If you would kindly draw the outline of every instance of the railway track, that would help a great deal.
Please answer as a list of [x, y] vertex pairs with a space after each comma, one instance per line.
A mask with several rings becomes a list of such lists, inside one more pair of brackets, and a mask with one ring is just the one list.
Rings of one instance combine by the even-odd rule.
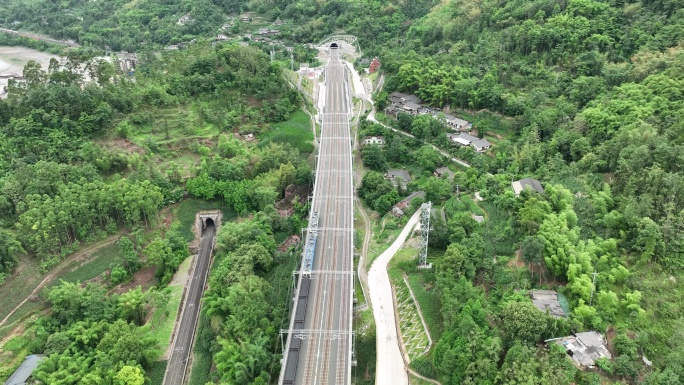
[[351, 382], [352, 348], [353, 263], [353, 183], [348, 93], [346, 82], [345, 68], [336, 49], [331, 47], [329, 62], [325, 70], [326, 93], [322, 121], [318, 161], [310, 224], [307, 234], [307, 240], [297, 287], [279, 384], [286, 385], [347, 385]]

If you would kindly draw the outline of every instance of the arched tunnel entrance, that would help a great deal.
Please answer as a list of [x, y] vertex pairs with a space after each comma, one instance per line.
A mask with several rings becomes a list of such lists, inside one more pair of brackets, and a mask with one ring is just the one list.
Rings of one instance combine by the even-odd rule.
[[339, 48], [338, 43], [332, 43], [330, 46], [331, 49], [335, 49]]
[[220, 212], [203, 212], [197, 214], [201, 222], [201, 228], [199, 228], [201, 234], [204, 234], [207, 229], [211, 228], [216, 230], [220, 220]]
[[215, 227], [214, 220], [211, 218], [206, 218], [205, 220], [204, 227], [203, 225], [204, 229], [205, 230], [210, 227]]
[[191, 242], [189, 246], [191, 253], [198, 253], [201, 241], [206, 236], [211, 236], [213, 239], [221, 226], [222, 214], [220, 210], [201, 210], [196, 213], [195, 222], [193, 229], [193, 233], [195, 234], [195, 239]]

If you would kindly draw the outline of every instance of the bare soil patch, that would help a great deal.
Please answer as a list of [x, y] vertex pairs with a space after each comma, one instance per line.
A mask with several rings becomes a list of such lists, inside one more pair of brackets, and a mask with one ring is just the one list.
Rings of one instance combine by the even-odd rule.
[[[11, 47], [5, 46], [0, 46], [0, 75], [22, 75], [24, 67], [28, 61], [33, 60], [39, 63], [43, 69], [47, 69], [51, 58], [59, 59], [58, 56], [39, 51], [24, 47], [18, 46]], [[3, 93], [4, 87], [8, 85], [8, 79], [0, 79], [0, 94], [4, 98], [8, 95]]]
[[162, 217], [162, 224], [161, 228], [162, 232], [162, 236], [164, 237], [167, 230], [170, 229], [171, 225], [173, 221], [173, 214], [170, 209], [167, 207], [160, 212], [160, 214]]
[[614, 348], [613, 340], [617, 334], [615, 329], [612, 325], [606, 330], [605, 337], [606, 335], [607, 346], [609, 350], [613, 355], [614, 358], [616, 356]]
[[507, 264], [508, 267], [513, 268], [522, 268], [526, 267], [526, 263], [522, 260], [522, 254], [521, 249], [518, 249], [515, 254], [515, 258], [511, 259]]
[[261, 102], [257, 99], [253, 97], [249, 97], [249, 96], [245, 98], [247, 102], [250, 107], [259, 107], [261, 104]]
[[[0, 341], [0, 361], [2, 361], [2, 346], [7, 342], [13, 338], [18, 336], [23, 335], [26, 329], [26, 322], [18, 322], [15, 327], [8, 332], [4, 334], [3, 338]], [[48, 309], [41, 309], [38, 313], [43, 316], [48, 314], [50, 310]], [[28, 316], [25, 318], [23, 319], [28, 319]]]
[[119, 138], [114, 138], [107, 144], [117, 149], [119, 149], [129, 154], [137, 153], [141, 155], [145, 153], [145, 150], [134, 143], [127, 139]]
[[[81, 283], [81, 287], [84, 288], [89, 284], [96, 284], [105, 286], [106, 278], [102, 276], [98, 276]], [[105, 271], [106, 275], [108, 276], [111, 270], [107, 270], [108, 271]], [[32, 297], [29, 297], [29, 301], [30, 301]]]
[[66, 258], [55, 267], [53, 268], [51, 273], [46, 275], [44, 279], [34, 288], [32, 292], [28, 295], [16, 306], [9, 312], [5, 318], [0, 321], [0, 326], [3, 326], [12, 315], [22, 306], [32, 298], [38, 295], [39, 292], [49, 283], [53, 281], [55, 277], [67, 270], [74, 262], [85, 263], [91, 258], [93, 253], [101, 248], [106, 246], [118, 240], [123, 232], [118, 233], [108, 237], [103, 240], [85, 248], [78, 252]]
[[115, 288], [112, 292], [119, 294], [127, 292], [141, 286], [143, 291], [144, 291], [156, 284], [155, 271], [156, 273], [156, 266], [150, 266], [140, 270], [133, 275], [132, 279], [128, 282], [120, 285]]
[[218, 141], [218, 140], [212, 137], [213, 138], [202, 138], [198, 140], [198, 143], [202, 145], [209, 146], [214, 146]]
[[0, 65], [0, 74], [21, 74], [26, 63], [32, 60], [37, 62], [45, 69], [47, 69], [49, 65], [50, 59], [54, 58], [60, 60], [59, 56], [36, 50], [29, 48], [18, 46], [0, 46], [0, 61], [2, 65]]

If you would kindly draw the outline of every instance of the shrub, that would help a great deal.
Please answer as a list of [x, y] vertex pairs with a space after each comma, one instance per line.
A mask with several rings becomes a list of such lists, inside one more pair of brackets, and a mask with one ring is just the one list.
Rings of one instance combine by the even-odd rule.
[[125, 267], [121, 265], [117, 265], [112, 268], [110, 275], [110, 281], [114, 284], [118, 284], [125, 281], [129, 276], [129, 274]]
[[418, 357], [411, 362], [411, 366], [413, 367], [415, 371], [424, 376], [430, 378], [436, 378], [436, 374], [435, 369], [430, 359], [426, 359], [425, 357]]
[[633, 359], [637, 357], [637, 343], [626, 335], [621, 333], [619, 334], [613, 339], [613, 343], [616, 351], [619, 356], [625, 355]]
[[610, 375], [613, 371], [612, 364], [607, 358], [603, 357], [595, 361], [596, 364], [601, 370]]

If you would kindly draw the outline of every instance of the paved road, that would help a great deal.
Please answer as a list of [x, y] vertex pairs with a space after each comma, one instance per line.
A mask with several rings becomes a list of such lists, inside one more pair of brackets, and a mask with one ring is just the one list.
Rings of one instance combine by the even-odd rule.
[[0, 28], [0, 32], [6, 33], [12, 35], [16, 35], [36, 40], [39, 40], [55, 44], [68, 46], [73, 47], [80, 47], [80, 45], [74, 42], [69, 42], [61, 40], [54, 39], [47, 37], [27, 32], [23, 32], [2, 28]]
[[371, 303], [376, 324], [376, 346], [377, 350], [376, 385], [404, 385], [409, 383], [404, 361], [400, 348], [400, 343], [396, 326], [396, 315], [394, 311], [394, 300], [392, 294], [391, 284], [388, 277], [387, 268], [389, 262], [396, 253], [403, 245], [406, 239], [420, 219], [420, 211], [418, 209], [410, 219], [398, 237], [389, 248], [384, 251], [373, 263], [368, 273], [368, 280]]
[[200, 307], [200, 303], [206, 283], [215, 234], [215, 227], [210, 223], [204, 231], [200, 242], [199, 253], [192, 273], [187, 291], [182, 306], [181, 316], [173, 343], [173, 349], [167, 367], [163, 382], [164, 385], [182, 385], [185, 381], [186, 374], [188, 370], [188, 364], [192, 350], [193, 343]]
[[312, 212], [318, 212], [318, 231], [312, 275], [309, 284], [308, 299], [300, 298], [303, 279], [299, 282], [295, 304], [295, 310], [306, 300], [305, 315], [302, 324], [296, 323], [298, 311], [294, 311], [289, 328], [299, 330], [289, 335], [284, 363], [279, 384], [318, 385], [348, 385], [351, 380], [351, 340], [353, 293], [353, 179], [347, 86], [345, 82], [345, 70], [336, 49], [331, 49], [329, 61], [325, 71], [326, 90], [322, 121], [318, 163], [312, 208]]

